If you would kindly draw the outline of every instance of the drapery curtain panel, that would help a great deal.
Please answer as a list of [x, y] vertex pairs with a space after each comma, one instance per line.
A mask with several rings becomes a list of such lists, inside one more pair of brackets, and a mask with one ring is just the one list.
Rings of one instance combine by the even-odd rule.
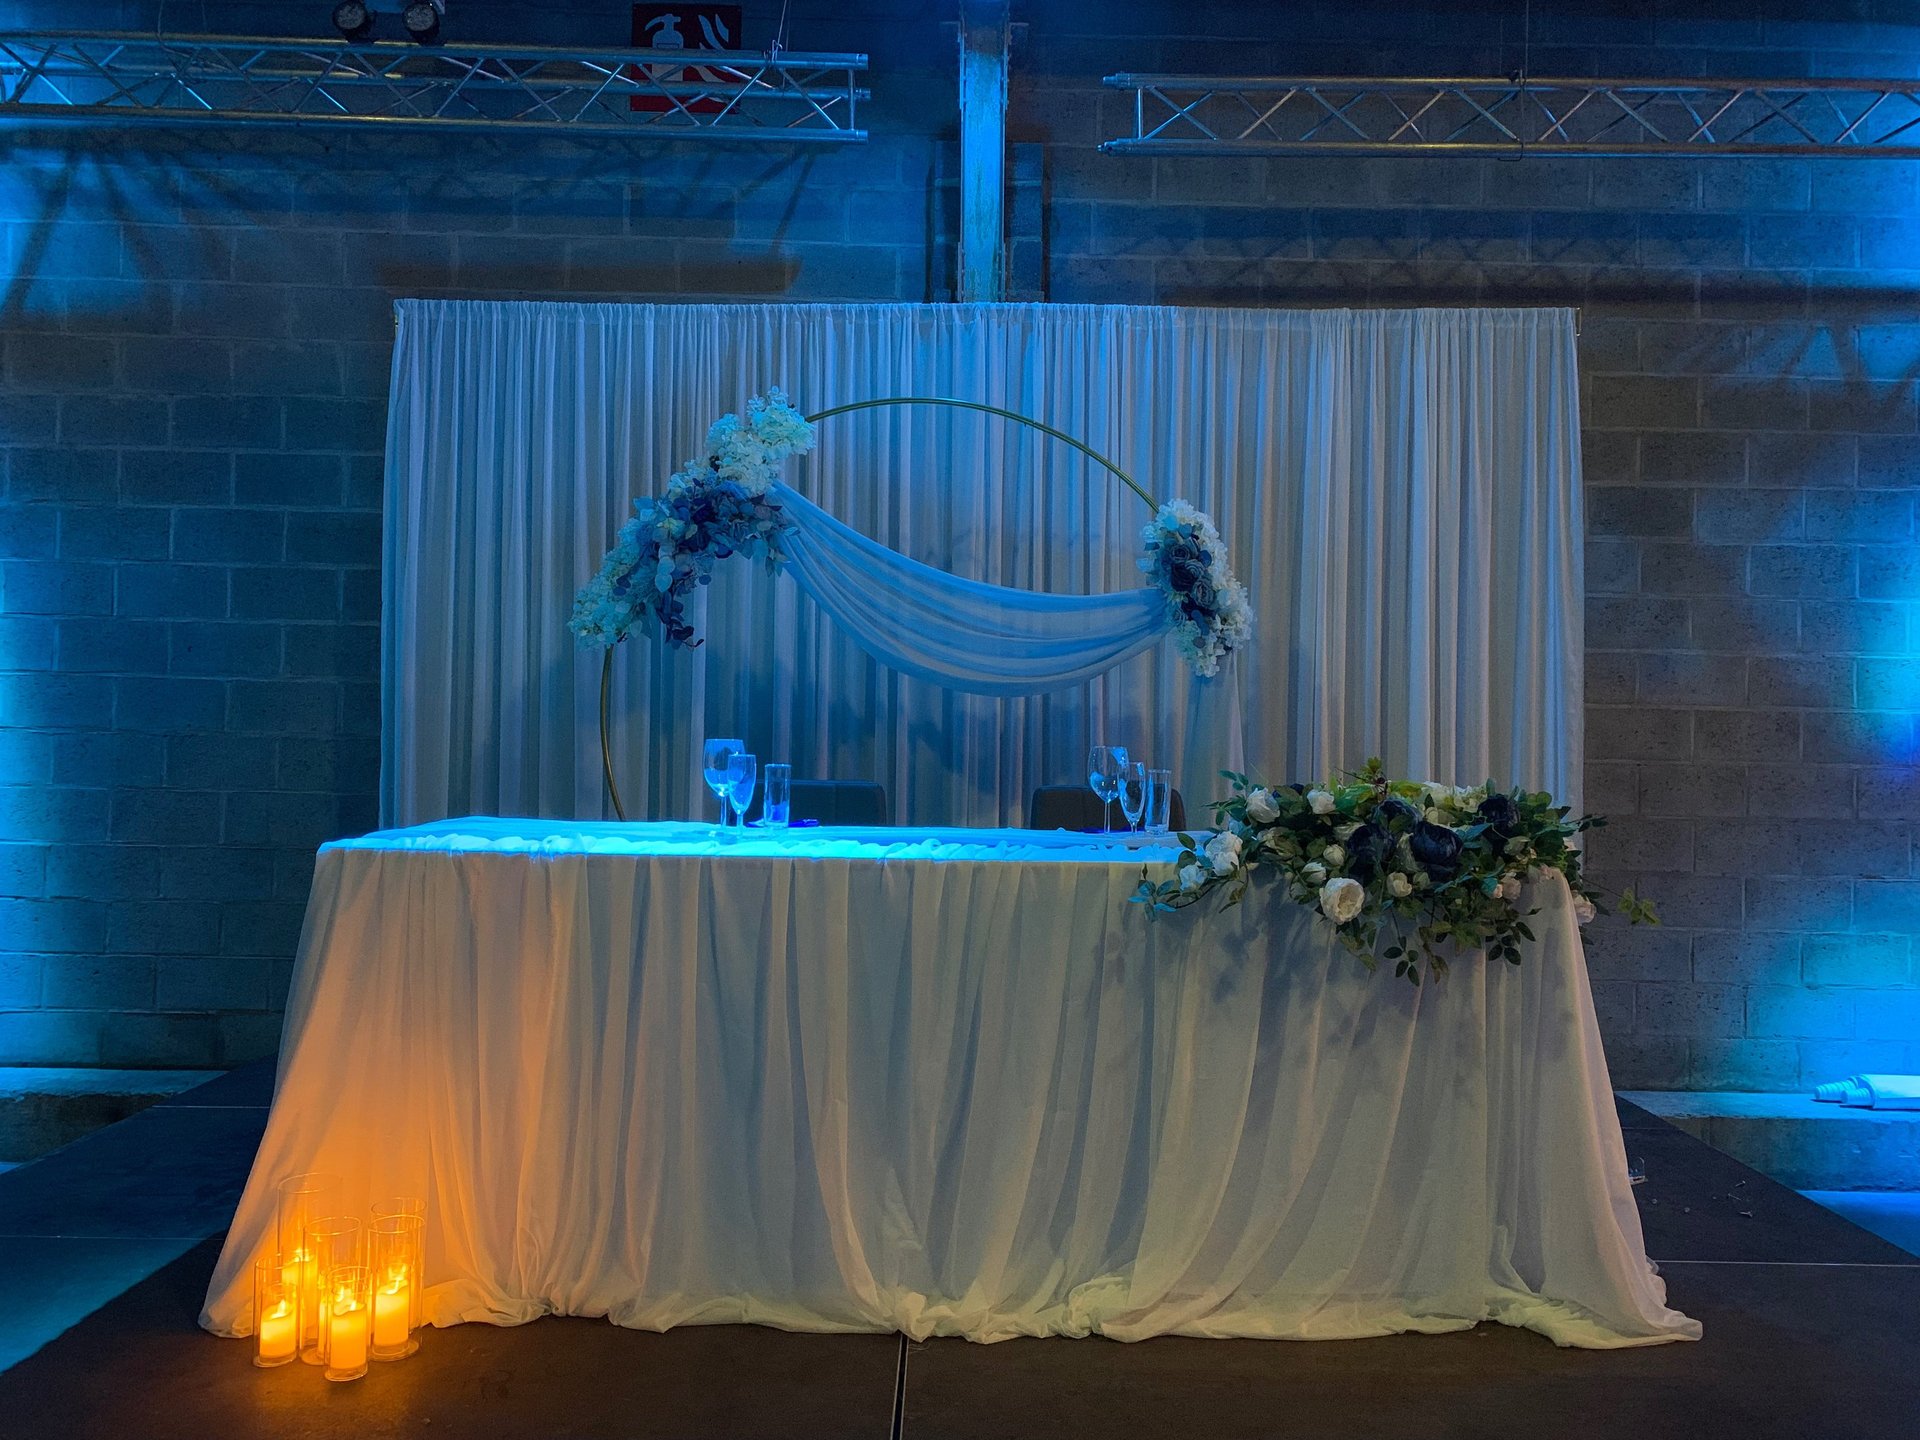
[[[790, 759], [798, 776], [881, 780], [903, 821], [1017, 824], [1033, 786], [1081, 777], [1090, 743], [1128, 743], [1198, 799], [1216, 792], [1220, 765], [1304, 779], [1381, 754], [1396, 772], [1451, 781], [1518, 780], [1578, 804], [1581, 739], [1581, 506], [1573, 316], [1569, 310], [1240, 311], [1117, 306], [651, 305], [401, 301], [386, 456], [382, 821], [399, 825], [470, 813], [603, 817], [597, 713], [601, 652], [579, 649], [565, 627], [575, 589], [592, 574], [637, 495], [658, 491], [719, 415], [778, 384], [807, 412], [859, 399], [914, 395], [972, 399], [1023, 413], [1080, 438], [1131, 472], [1158, 498], [1187, 498], [1215, 517], [1255, 606], [1255, 637], [1217, 680], [1194, 680], [1169, 641], [1066, 689], [1021, 699], [965, 694], [880, 664], [794, 583], [742, 563], [721, 566], [697, 616], [706, 645], [677, 653], [639, 637], [619, 647], [614, 668], [613, 750], [630, 816], [706, 814], [698, 747], [706, 734], [739, 735], [765, 759]], [[790, 465], [787, 482], [864, 538], [961, 578], [1061, 595], [1136, 592], [1144, 504], [1112, 476], [1060, 443], [995, 417], [934, 407], [890, 407], [824, 421], [816, 453]]]

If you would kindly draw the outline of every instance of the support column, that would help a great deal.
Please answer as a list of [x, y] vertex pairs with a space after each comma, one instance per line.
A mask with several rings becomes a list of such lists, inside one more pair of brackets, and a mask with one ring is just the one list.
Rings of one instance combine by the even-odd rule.
[[1005, 293], [1006, 124], [1010, 38], [1010, 0], [960, 0], [959, 43], [959, 96], [961, 176], [960, 235], [957, 298], [963, 302], [1001, 301]]

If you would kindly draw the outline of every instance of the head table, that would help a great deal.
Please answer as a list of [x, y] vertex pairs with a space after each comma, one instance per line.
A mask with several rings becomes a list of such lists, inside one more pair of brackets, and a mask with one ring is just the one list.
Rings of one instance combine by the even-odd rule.
[[1469, 957], [1422, 989], [1364, 969], [1314, 913], [1263, 890], [1238, 907], [1155, 916], [1128, 901], [1144, 862], [1159, 870], [1175, 851], [1153, 838], [1016, 831], [819, 828], [719, 833], [711, 826], [468, 818], [337, 842], [321, 850], [291, 995], [269, 1127], [205, 1302], [202, 1325], [222, 1335], [250, 1333], [249, 1266], [274, 1246], [276, 1179], [310, 1169], [343, 1175], [350, 1209], [395, 1192], [427, 1195], [426, 1314], [435, 1325], [584, 1314], [639, 1328], [722, 1322], [994, 1340], [1024, 1335], [1330, 1338], [1460, 1329], [1486, 1319], [1531, 1328], [1563, 1344], [1610, 1348], [1697, 1337], [1645, 1257], [1569, 893], [1557, 874], [1531, 887], [1536, 940], [1518, 968]]

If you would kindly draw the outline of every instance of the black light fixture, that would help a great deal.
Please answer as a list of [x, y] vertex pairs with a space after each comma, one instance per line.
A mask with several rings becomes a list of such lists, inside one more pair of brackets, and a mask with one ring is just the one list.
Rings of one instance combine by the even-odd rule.
[[359, 41], [367, 37], [373, 27], [373, 15], [368, 5], [362, 0], [343, 0], [333, 8], [332, 22], [343, 38], [349, 41]]
[[427, 44], [436, 41], [439, 34], [442, 12], [442, 0], [414, 0], [404, 8], [402, 16], [403, 25], [411, 39], [418, 43]]

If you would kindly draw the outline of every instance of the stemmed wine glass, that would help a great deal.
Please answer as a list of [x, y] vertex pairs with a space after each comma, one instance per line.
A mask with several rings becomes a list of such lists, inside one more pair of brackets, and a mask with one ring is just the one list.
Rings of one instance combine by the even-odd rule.
[[726, 772], [726, 799], [734, 814], [736, 826], [745, 827], [744, 815], [751, 803], [757, 780], [757, 757], [751, 753], [737, 752], [728, 757]]
[[1120, 775], [1129, 762], [1125, 747], [1100, 745], [1092, 749], [1089, 760], [1089, 786], [1103, 803], [1103, 829], [1110, 830], [1111, 805], [1119, 792]]
[[703, 775], [706, 784], [721, 803], [721, 826], [725, 827], [727, 820], [727, 773], [729, 760], [732, 755], [744, 752], [744, 742], [738, 739], [715, 738], [706, 740], [703, 753]]
[[1129, 760], [1121, 769], [1118, 779], [1118, 795], [1122, 811], [1130, 832], [1138, 831], [1141, 818], [1146, 808], [1148, 796], [1148, 776], [1145, 762]]

